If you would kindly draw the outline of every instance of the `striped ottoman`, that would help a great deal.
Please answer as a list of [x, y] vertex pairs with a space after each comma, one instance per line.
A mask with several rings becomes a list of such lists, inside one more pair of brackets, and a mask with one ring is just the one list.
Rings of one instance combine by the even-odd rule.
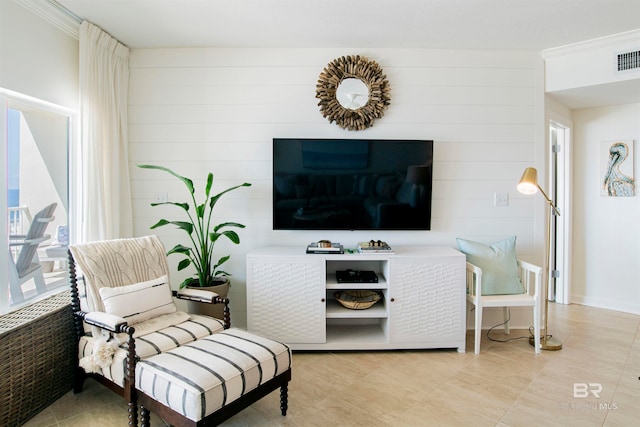
[[138, 361], [135, 370], [135, 379], [136, 389], [189, 419], [196, 422], [231, 403], [265, 383], [290, 369], [292, 360], [290, 348], [284, 344], [235, 328], [231, 328], [163, 353]]

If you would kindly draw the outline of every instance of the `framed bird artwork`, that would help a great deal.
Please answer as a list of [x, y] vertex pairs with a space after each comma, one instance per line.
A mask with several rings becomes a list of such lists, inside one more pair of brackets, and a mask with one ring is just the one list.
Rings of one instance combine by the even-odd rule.
[[631, 197], [635, 195], [635, 184], [633, 162], [633, 140], [618, 140], [616, 141], [605, 141], [601, 143], [601, 166], [602, 178], [600, 182], [601, 187], [600, 192], [601, 196], [612, 197]]

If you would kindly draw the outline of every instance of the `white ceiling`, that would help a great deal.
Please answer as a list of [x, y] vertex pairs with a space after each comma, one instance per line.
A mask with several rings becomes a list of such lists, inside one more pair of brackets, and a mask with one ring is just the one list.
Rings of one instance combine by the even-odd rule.
[[640, 28], [640, 1], [636, 0], [56, 0], [73, 13], [98, 25], [131, 48], [175, 47], [195, 46], [220, 47], [345, 47], [479, 49], [541, 50]]
[[[542, 50], [620, 33], [640, 28], [640, 0], [56, 0], [80, 18], [91, 21], [131, 48], [182, 47], [262, 47], [413, 48]], [[592, 106], [591, 96], [571, 93], [572, 108]], [[629, 86], [619, 89], [620, 94], [629, 98]], [[640, 98], [640, 85], [636, 85], [637, 91], [636, 103]]]

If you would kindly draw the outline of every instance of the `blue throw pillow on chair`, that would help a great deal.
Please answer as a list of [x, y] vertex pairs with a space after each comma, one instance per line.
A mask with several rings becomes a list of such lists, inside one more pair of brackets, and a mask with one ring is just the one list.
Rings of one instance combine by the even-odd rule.
[[513, 236], [499, 242], [489, 245], [459, 238], [455, 239], [461, 252], [465, 253], [468, 262], [482, 269], [482, 295], [495, 295], [520, 294], [524, 293], [524, 288], [519, 278], [515, 249], [516, 236]]

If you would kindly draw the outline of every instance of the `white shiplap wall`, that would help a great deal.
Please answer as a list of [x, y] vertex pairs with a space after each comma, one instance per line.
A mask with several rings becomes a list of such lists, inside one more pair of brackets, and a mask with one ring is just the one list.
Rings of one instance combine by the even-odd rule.
[[[454, 245], [458, 236], [489, 242], [514, 234], [518, 236], [518, 252], [525, 258], [536, 262], [540, 246], [535, 198], [520, 196], [514, 188], [525, 166], [544, 168], [542, 152], [544, 144], [542, 67], [539, 54], [531, 52], [509, 52], [397, 49], [249, 49], [185, 48], [132, 50], [130, 61], [129, 135], [135, 235], [150, 234], [148, 227], [161, 217], [178, 219], [176, 210], [148, 206], [158, 192], [168, 192], [170, 201], [186, 200], [182, 184], [166, 175], [134, 167], [139, 163], [161, 164], [193, 178], [201, 191], [207, 172], [213, 171], [217, 190], [246, 181], [253, 185], [229, 194], [218, 204], [217, 213], [220, 221], [233, 220], [248, 225], [241, 233], [241, 246], [224, 245], [219, 255], [231, 251], [232, 293], [234, 324], [242, 326], [246, 323], [245, 254], [253, 248], [268, 245], [303, 245], [324, 237], [352, 247], [358, 240], [383, 239], [394, 245]], [[427, 139], [435, 140], [432, 231], [419, 232], [315, 232], [271, 231], [271, 141], [273, 137], [372, 138]], [[391, 85], [391, 104], [384, 117], [371, 128], [360, 132], [345, 131], [320, 116], [314, 89], [320, 71], [334, 58], [349, 54], [360, 54], [378, 62], [387, 75]], [[169, 248], [184, 238], [177, 230], [161, 229], [156, 231]], [[493, 207], [493, 192], [509, 192], [509, 207]], [[174, 283], [183, 277], [175, 273]], [[178, 261], [172, 259], [172, 272]]]

